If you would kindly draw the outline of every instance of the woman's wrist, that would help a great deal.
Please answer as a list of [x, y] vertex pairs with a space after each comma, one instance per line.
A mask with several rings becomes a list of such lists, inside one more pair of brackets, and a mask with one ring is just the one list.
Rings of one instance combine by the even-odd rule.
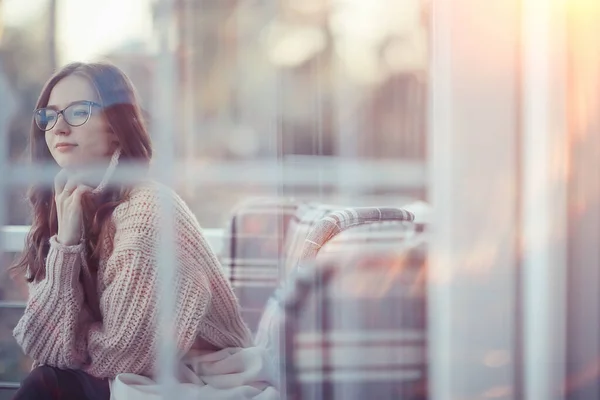
[[58, 242], [56, 234], [50, 238], [50, 248], [46, 260], [46, 276], [50, 282], [54, 282], [53, 285], [57, 285], [59, 293], [72, 293], [73, 290], [78, 291], [78, 282], [81, 263], [84, 256], [85, 249], [83, 241], [75, 245], [65, 245]]
[[62, 237], [59, 233], [56, 237], [56, 240], [59, 245], [60, 244], [64, 246], [74, 246], [80, 243], [82, 239], [76, 239], [74, 238]]
[[81, 239], [75, 243], [71, 243], [70, 241], [63, 242], [59, 236], [60, 235], [55, 235], [50, 238], [50, 243], [51, 247], [56, 247], [59, 249], [69, 253], [77, 253], [83, 250], [83, 240]]

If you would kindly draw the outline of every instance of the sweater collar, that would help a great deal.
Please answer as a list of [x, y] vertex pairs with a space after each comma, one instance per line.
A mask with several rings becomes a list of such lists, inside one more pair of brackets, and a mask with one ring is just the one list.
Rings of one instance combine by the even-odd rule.
[[101, 181], [97, 187], [91, 192], [94, 194], [99, 194], [103, 192], [106, 188], [116, 169], [118, 165], [121, 153], [121, 149], [119, 146], [114, 152], [112, 156], [108, 166]]

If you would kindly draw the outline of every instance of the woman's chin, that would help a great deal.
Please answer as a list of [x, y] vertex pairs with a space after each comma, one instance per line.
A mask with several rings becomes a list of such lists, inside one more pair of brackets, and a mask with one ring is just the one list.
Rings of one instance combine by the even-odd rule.
[[68, 170], [76, 170], [81, 168], [84, 163], [74, 157], [65, 156], [63, 155], [58, 156], [60, 157], [56, 157], [55, 161], [56, 161], [60, 168]]
[[100, 166], [106, 163], [106, 161], [102, 159], [98, 160], [97, 157], [85, 155], [77, 154], [59, 154], [55, 156], [55, 160], [60, 167], [64, 169], [75, 170], [83, 169], [88, 168], [92, 168], [96, 166]]

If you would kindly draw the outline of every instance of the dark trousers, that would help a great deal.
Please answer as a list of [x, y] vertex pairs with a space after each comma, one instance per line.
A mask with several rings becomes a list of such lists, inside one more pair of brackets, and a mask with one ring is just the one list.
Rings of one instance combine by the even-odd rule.
[[57, 368], [46, 366], [41, 366], [34, 369], [23, 381], [13, 400], [109, 400], [110, 396], [109, 383], [107, 379], [102, 379], [96, 378], [82, 371], [76, 370], [64, 370]]

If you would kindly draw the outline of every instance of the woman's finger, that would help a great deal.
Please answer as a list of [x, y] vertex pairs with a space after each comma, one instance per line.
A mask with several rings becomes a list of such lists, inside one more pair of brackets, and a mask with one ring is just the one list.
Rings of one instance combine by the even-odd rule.
[[55, 176], [54, 183], [54, 187], [55, 195], [59, 194], [63, 191], [64, 187], [67, 182], [68, 178], [68, 172], [64, 169], [63, 169]]
[[93, 191], [93, 188], [89, 186], [85, 185], [79, 185], [72, 194], [76, 196], [80, 199], [84, 193], [91, 192]]
[[85, 187], [84, 180], [85, 175], [81, 173], [72, 173], [67, 176], [68, 177], [67, 181], [63, 188], [63, 192], [68, 195], [71, 195], [78, 187], [84, 185]]
[[78, 187], [78, 183], [72, 178], [70, 178], [66, 183], [63, 188], [63, 190], [62, 192], [68, 195], [72, 194], [77, 188]]

